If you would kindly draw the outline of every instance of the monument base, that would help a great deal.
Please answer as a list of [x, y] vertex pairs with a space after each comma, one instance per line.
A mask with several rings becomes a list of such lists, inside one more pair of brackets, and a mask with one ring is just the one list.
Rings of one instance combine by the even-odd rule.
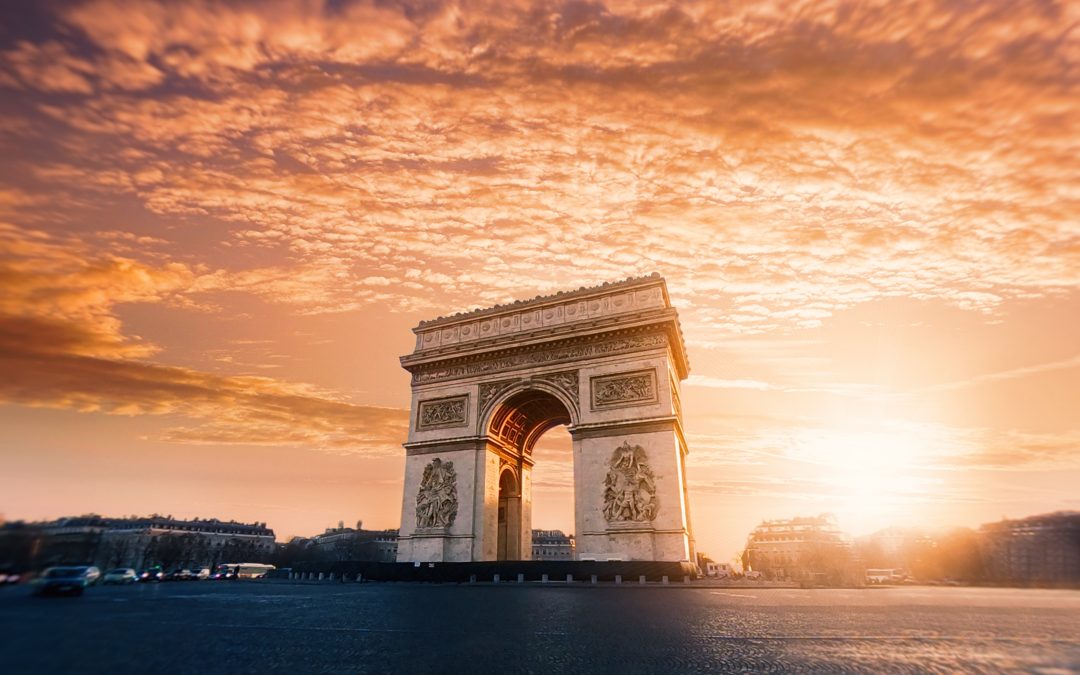
[[363, 580], [460, 583], [471, 582], [494, 582], [497, 576], [500, 583], [534, 582], [566, 583], [568, 579], [574, 583], [590, 583], [595, 575], [596, 582], [609, 582], [638, 583], [642, 577], [649, 582], [662, 582], [665, 576], [672, 583], [682, 582], [684, 577], [697, 578], [698, 568], [690, 562], [646, 561], [521, 561], [391, 563], [360, 561], [342, 561], [321, 565], [316, 564], [300, 565], [293, 569], [297, 572], [332, 573], [335, 579], [355, 580], [359, 574]]

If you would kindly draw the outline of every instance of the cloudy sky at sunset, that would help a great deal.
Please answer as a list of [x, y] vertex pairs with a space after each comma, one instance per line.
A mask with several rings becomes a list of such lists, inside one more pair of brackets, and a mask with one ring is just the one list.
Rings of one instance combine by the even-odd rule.
[[[657, 271], [665, 276], [687, 338], [692, 373], [683, 390], [693, 522], [700, 548], [725, 561], [760, 519], [833, 512], [854, 535], [889, 525], [967, 525], [1080, 505], [1080, 4], [1054, 1], [708, 2], [163, 2], [5, 2], [0, 12], [0, 511], [7, 519], [145, 513], [267, 521], [281, 538], [363, 518], [368, 527], [398, 526], [410, 381], [396, 359], [413, 348], [412, 326], [434, 316]], [[552, 431], [538, 452], [536, 525], [573, 530], [569, 435]]]

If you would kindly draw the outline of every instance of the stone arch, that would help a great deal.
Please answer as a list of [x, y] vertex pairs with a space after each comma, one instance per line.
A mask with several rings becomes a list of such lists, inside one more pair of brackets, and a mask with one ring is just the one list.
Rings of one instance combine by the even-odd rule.
[[512, 465], [506, 464], [501, 467], [499, 474], [499, 492], [496, 560], [509, 560], [520, 559], [522, 552], [521, 547], [525, 545], [522, 535], [522, 493], [519, 475]]
[[[412, 375], [412, 399], [398, 560], [411, 562], [482, 561], [518, 556], [527, 558], [530, 553], [532, 448], [543, 433], [558, 425], [567, 425], [573, 444], [575, 533], [579, 559], [693, 561], [684, 459], [688, 451], [683, 434], [679, 386], [690, 372], [681, 331], [663, 279], [653, 275], [422, 322], [415, 328], [416, 348], [400, 362]], [[416, 526], [416, 499], [426, 465], [438, 458], [455, 466], [456, 520], [443, 529]], [[500, 521], [511, 531], [508, 509], [520, 509], [519, 530], [500, 538]]]
[[479, 435], [485, 433], [490, 429], [491, 418], [506, 401], [523, 392], [531, 391], [549, 394], [561, 403], [570, 419], [566, 426], [574, 426], [580, 418], [578, 399], [578, 370], [567, 370], [559, 372], [521, 379], [499, 381], [492, 383], [482, 383], [479, 387], [479, 398], [476, 431]]
[[525, 381], [509, 387], [497, 397], [480, 418], [479, 433], [488, 436], [491, 442], [498, 444], [508, 451], [530, 454], [534, 444], [545, 432], [559, 425], [574, 426], [578, 417], [576, 402], [562, 388], [543, 382]]

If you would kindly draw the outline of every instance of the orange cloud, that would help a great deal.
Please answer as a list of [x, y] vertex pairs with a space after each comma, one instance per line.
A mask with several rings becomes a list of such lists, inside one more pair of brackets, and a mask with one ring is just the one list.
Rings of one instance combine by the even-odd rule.
[[157, 268], [122, 259], [87, 259], [88, 249], [36, 232], [23, 232], [0, 225], [0, 278], [5, 289], [0, 305], [0, 402], [100, 412], [119, 415], [168, 415], [193, 420], [198, 424], [171, 428], [164, 433], [165, 440], [188, 443], [287, 445], [342, 451], [395, 453], [407, 429], [407, 411], [352, 404], [332, 394], [309, 386], [260, 377], [220, 375], [146, 362], [158, 347], [143, 340], [125, 335], [113, 308], [126, 303], [185, 302], [185, 295], [208, 286], [194, 270], [173, 262]]

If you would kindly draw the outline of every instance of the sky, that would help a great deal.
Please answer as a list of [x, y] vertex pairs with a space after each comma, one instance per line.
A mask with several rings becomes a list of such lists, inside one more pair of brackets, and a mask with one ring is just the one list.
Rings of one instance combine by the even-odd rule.
[[[268, 522], [280, 539], [362, 519], [366, 528], [398, 526], [410, 382], [396, 359], [414, 348], [413, 325], [436, 316], [654, 272], [664, 275], [684, 329], [692, 371], [683, 388], [692, 523], [699, 549], [728, 561], [760, 520], [830, 512], [855, 536], [889, 525], [945, 528], [1080, 506], [1080, 4], [1045, 0], [822, 2], [234, 2], [134, 0], [6, 3], [0, 8], [0, 499], [0, 513], [10, 521], [76, 514], [166, 514]], [[537, 451], [535, 526], [573, 530], [571, 453], [566, 430], [548, 432]]]

